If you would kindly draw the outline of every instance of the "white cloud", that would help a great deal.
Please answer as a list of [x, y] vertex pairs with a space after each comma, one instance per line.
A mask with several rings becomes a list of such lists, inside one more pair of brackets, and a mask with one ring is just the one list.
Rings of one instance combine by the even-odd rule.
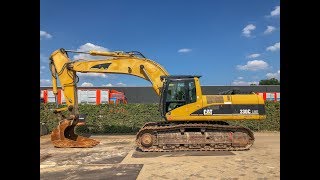
[[96, 77], [107, 78], [108, 76], [104, 73], [85, 73], [77, 72], [77, 75], [80, 77]]
[[267, 26], [267, 28], [264, 32], [264, 34], [270, 34], [274, 31], [275, 31], [276, 28], [273, 26]]
[[40, 79], [40, 86], [51, 86], [52, 85], [51, 80], [47, 79]]
[[239, 77], [236, 79], [242, 80], [243, 78], [244, 77]]
[[260, 56], [260, 54], [254, 53], [256, 54], [251, 54], [246, 57], [248, 58], [256, 58]]
[[125, 86], [127, 85], [121, 82], [120, 82], [115, 85], [120, 86]]
[[247, 37], [250, 37], [251, 35], [251, 31], [255, 30], [256, 28], [257, 27], [252, 24], [250, 24], [248, 25], [242, 30], [242, 34]]
[[181, 53], [185, 53], [193, 51], [191, 50], [193, 49], [184, 48], [183, 49], [179, 49], [177, 52]]
[[40, 71], [40, 75], [41, 74], [44, 72]]
[[[127, 85], [121, 82], [118, 83], [117, 82], [115, 86], [126, 86]], [[109, 83], [107, 84], [101, 86], [110, 87], [114, 86], [113, 84]]]
[[[77, 50], [77, 51], [86, 52], [91, 51], [89, 50], [104, 51], [109, 51], [109, 49], [101, 46], [90, 43], [86, 43], [86, 44], [80, 46]], [[78, 54], [73, 56], [74, 59], [101, 59], [101, 56], [92, 56], [88, 54]], [[102, 57], [105, 59], [107, 59], [107, 57]]]
[[280, 70], [276, 71], [278, 72], [272, 73], [268, 73], [267, 72], [266, 77], [269, 79], [273, 78], [280, 79]]
[[114, 86], [110, 83], [109, 83], [105, 85], [101, 85], [103, 86], [108, 87]]
[[45, 69], [46, 67], [45, 66], [41, 66], [40, 69]]
[[239, 86], [247, 86], [253, 84], [259, 85], [258, 84], [260, 83], [256, 81], [249, 82], [245, 81], [243, 81], [236, 80], [232, 82], [232, 85]]
[[40, 29], [40, 39], [43, 38], [48, 39], [53, 38], [51, 37], [53, 36], [45, 31], [41, 31]]
[[237, 69], [241, 70], [245, 70], [254, 71], [266, 69], [269, 67], [268, 63], [262, 60], [255, 60], [251, 61], [248, 61], [246, 65], [237, 65]]
[[276, 43], [273, 45], [266, 48], [267, 51], [275, 51], [279, 49], [280, 49], [280, 42], [279, 42], [277, 43]]
[[274, 10], [270, 12], [270, 16], [279, 16], [280, 14], [280, 6], [276, 6]]
[[83, 87], [93, 87], [93, 84], [91, 83], [85, 82], [80, 85]]

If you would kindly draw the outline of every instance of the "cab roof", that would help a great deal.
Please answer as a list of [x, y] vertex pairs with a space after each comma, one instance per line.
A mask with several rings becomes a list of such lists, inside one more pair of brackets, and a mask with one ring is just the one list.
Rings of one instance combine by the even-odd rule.
[[160, 76], [161, 80], [166, 79], [188, 79], [196, 77], [199, 78], [202, 76], [198, 75], [170, 75], [168, 76]]

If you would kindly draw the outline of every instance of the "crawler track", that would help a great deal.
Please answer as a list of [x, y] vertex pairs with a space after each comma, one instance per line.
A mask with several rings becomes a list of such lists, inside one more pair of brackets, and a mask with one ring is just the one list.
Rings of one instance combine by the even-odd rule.
[[136, 144], [141, 151], [148, 152], [159, 152], [182, 151], [229, 151], [248, 150], [253, 145], [254, 139], [253, 133], [247, 128], [240, 126], [231, 126], [224, 122], [208, 123], [181, 123], [155, 122], [151, 122], [144, 125], [137, 134], [136, 139]]

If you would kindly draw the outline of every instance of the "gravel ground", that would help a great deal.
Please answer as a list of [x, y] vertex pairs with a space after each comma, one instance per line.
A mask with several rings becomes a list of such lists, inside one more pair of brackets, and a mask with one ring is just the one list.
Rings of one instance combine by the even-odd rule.
[[280, 179], [280, 132], [265, 132], [261, 133], [254, 133], [256, 139], [253, 145], [249, 151], [213, 152], [180, 152], [170, 153], [166, 152], [156, 153], [146, 153], [135, 151], [135, 135], [116, 135], [92, 136], [92, 138], [101, 141], [99, 145], [93, 148], [54, 148], [51, 143], [49, 135], [40, 137], [40, 175], [41, 179]]

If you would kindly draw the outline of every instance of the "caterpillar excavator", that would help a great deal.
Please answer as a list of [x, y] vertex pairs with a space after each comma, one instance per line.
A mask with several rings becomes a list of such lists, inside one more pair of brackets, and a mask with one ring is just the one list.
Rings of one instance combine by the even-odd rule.
[[[54, 110], [60, 116], [59, 126], [51, 132], [51, 140], [54, 146], [62, 148], [73, 147], [93, 147], [100, 143], [96, 140], [80, 136], [74, 133], [74, 128], [79, 120], [79, 111], [77, 99], [77, 72], [86, 73], [103, 73], [124, 74], [136, 76], [151, 82], [153, 89], [160, 98], [159, 105], [160, 114], [164, 120], [163, 122], [148, 122], [140, 129], [136, 136], [136, 142], [137, 148], [144, 152], [159, 151], [186, 151], [191, 150], [218, 151], [249, 150], [255, 140], [253, 132], [249, 129], [241, 126], [235, 126], [229, 125], [226, 121], [235, 120], [262, 120], [266, 118], [264, 99], [255, 93], [249, 94], [207, 95], [203, 95], [199, 80], [200, 76], [194, 75], [171, 75], [159, 64], [152, 60], [146, 58], [140, 52], [134, 51], [129, 52], [117, 51], [100, 51], [78, 52], [61, 48], [53, 52], [50, 57], [50, 66], [52, 77], [53, 93], [57, 95], [57, 80], [59, 80], [66, 100], [66, 107]], [[94, 56], [103, 56], [101, 60], [87, 59], [70, 60], [68, 53], [84, 53]], [[62, 115], [62, 111], [70, 111], [68, 117]]]

